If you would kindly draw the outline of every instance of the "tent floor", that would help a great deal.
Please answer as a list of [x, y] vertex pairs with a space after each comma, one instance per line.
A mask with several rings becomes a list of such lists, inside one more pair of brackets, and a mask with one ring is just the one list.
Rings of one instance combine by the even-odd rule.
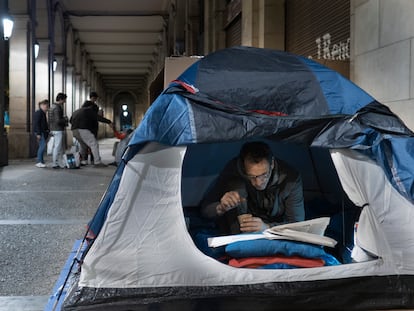
[[204, 287], [170, 287], [118, 289], [114, 288], [99, 289], [91, 288], [74, 288], [65, 302], [64, 311], [74, 310], [143, 311], [168, 311], [172, 310], [189, 311], [242, 311], [261, 310], [265, 311], [278, 310], [388, 310], [401, 308], [405, 309], [414, 308], [414, 276], [405, 276], [370, 277], [366, 277], [330, 280], [306, 282], [271, 283], [251, 285]]
[[[379, 310], [414, 309], [414, 276], [402, 276], [368, 277], [306, 282], [278, 283], [269, 283], [256, 286], [203, 287], [192, 288], [184, 287], [170, 287], [147, 289], [101, 289], [87, 288], [79, 289], [74, 286], [73, 291], [69, 293], [69, 286], [77, 281], [72, 275], [60, 294], [60, 291], [74, 262], [75, 258], [79, 259], [81, 255], [78, 251], [82, 240], [76, 240], [50, 296], [44, 311], [76, 310], [141, 311], [163, 310], [202, 311], [212, 310], [217, 311], [286, 310]], [[77, 264], [75, 264], [71, 272], [77, 271]], [[63, 308], [63, 303], [66, 295], [68, 299]]]

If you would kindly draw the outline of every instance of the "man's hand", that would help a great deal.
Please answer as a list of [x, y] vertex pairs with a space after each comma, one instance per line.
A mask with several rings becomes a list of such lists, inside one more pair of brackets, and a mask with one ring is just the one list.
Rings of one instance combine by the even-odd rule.
[[226, 192], [223, 196], [220, 201], [220, 204], [217, 205], [216, 210], [218, 215], [221, 215], [240, 204], [242, 198], [241, 197], [237, 191], [229, 191], [231, 192]]
[[243, 232], [254, 232], [263, 231], [268, 228], [269, 228], [269, 226], [263, 222], [261, 218], [257, 217], [253, 217], [246, 219], [241, 223], [240, 224], [240, 231]]
[[37, 142], [40, 142], [41, 138], [41, 135], [36, 135]]

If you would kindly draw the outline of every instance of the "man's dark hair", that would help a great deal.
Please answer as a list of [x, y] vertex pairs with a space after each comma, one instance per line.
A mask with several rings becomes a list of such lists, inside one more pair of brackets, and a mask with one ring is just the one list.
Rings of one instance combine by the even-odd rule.
[[258, 141], [256, 142], [251, 142], [245, 143], [242, 147], [240, 151], [240, 158], [243, 163], [246, 159], [249, 162], [256, 163], [260, 163], [263, 159], [267, 159], [270, 164], [273, 157], [273, 155], [270, 146], [263, 142]]
[[98, 98], [98, 96], [97, 92], [93, 91], [91, 93], [90, 91], [89, 98], [95, 97]]
[[67, 95], [63, 93], [58, 93], [56, 97], [56, 101], [58, 101], [63, 100], [67, 98]]
[[89, 100], [87, 100], [82, 104], [82, 108], [87, 108], [95, 105], [95, 103]]

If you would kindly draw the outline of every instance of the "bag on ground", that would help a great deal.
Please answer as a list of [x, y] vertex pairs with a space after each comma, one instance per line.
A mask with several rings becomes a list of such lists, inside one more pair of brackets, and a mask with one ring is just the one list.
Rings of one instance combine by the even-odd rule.
[[79, 152], [76, 152], [72, 153], [68, 153], [63, 155], [64, 163], [66, 167], [72, 169], [76, 168], [80, 168], [80, 154]]
[[54, 137], [52, 136], [51, 135], [47, 143], [47, 155], [52, 155], [53, 151], [54, 141]]

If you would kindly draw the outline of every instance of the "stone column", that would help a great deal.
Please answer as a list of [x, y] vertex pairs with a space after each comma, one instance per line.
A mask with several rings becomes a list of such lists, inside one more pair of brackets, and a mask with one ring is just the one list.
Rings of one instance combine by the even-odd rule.
[[[66, 110], [66, 114], [69, 118], [69, 120], [72, 115], [73, 111], [77, 109], [75, 105], [74, 96], [74, 67], [72, 66], [67, 66], [66, 69], [66, 79], [65, 77], [66, 84], [65, 88], [67, 96], [66, 107], [65, 105]], [[70, 123], [67, 132], [67, 137], [68, 147], [72, 147], [73, 141], [72, 131], [70, 130], [71, 126]]]
[[9, 145], [9, 158], [25, 158], [29, 157], [30, 131], [31, 124], [30, 119], [30, 59], [28, 52], [29, 32], [28, 27], [29, 17], [26, 15], [14, 15], [14, 24], [13, 35], [10, 41], [9, 74], [9, 80], [10, 94], [9, 98], [10, 116]]
[[39, 53], [37, 58], [35, 61], [35, 77], [36, 81], [35, 86], [35, 95], [36, 105], [40, 101], [44, 99], [48, 99], [52, 104], [55, 98], [49, 98], [50, 81], [49, 68], [49, 47], [50, 41], [47, 39], [38, 39], [39, 47]]
[[75, 85], [74, 76], [74, 67], [72, 66], [67, 66], [66, 69], [66, 79], [65, 77], [66, 84], [65, 88], [67, 96], [66, 107], [66, 112], [68, 116], [72, 115], [73, 111], [77, 109], [75, 105], [74, 90], [74, 83]]
[[54, 93], [53, 97], [56, 98], [56, 95], [61, 92], [66, 94], [64, 79], [64, 60], [65, 60], [64, 56], [60, 55], [55, 55], [53, 59], [57, 61], [57, 66], [54, 72], [53, 73], [54, 89]]
[[[90, 84], [89, 85], [88, 81], [85, 81], [85, 99], [88, 99], [89, 101], [89, 95], [92, 90], [92, 88]], [[99, 96], [99, 93], [98, 94]]]
[[259, 13], [260, 5], [264, 6], [263, 5], [263, 0], [259, 1], [249, 0], [243, 0], [242, 3], [242, 45], [259, 47]]
[[213, 50], [214, 32], [213, 33], [214, 12], [213, 7], [214, 9], [214, 1], [212, 0], [205, 0], [204, 3], [204, 45], [203, 43], [204, 49], [204, 54], [206, 55]]
[[88, 99], [88, 95], [89, 95], [87, 92], [87, 80], [82, 80], [81, 83], [81, 104], [86, 100]]
[[[5, 96], [0, 96], [0, 167], [8, 165], [8, 140], [7, 133], [5, 129], [4, 117], [5, 111]], [[0, 66], [5, 67], [7, 59], [7, 55], [6, 50], [7, 46], [6, 41], [2, 38], [3, 32], [1, 24], [0, 27]], [[0, 74], [0, 94], [5, 94], [5, 82], [7, 73], [3, 70]], [[0, 6], [0, 14], [6, 9]]]
[[285, 49], [285, 0], [260, 0], [259, 17], [259, 47], [264, 48], [283, 50]]
[[81, 106], [82, 105], [81, 92], [81, 75], [77, 73], [74, 78], [75, 82], [74, 91], [74, 104], [76, 108], [75, 110]]

